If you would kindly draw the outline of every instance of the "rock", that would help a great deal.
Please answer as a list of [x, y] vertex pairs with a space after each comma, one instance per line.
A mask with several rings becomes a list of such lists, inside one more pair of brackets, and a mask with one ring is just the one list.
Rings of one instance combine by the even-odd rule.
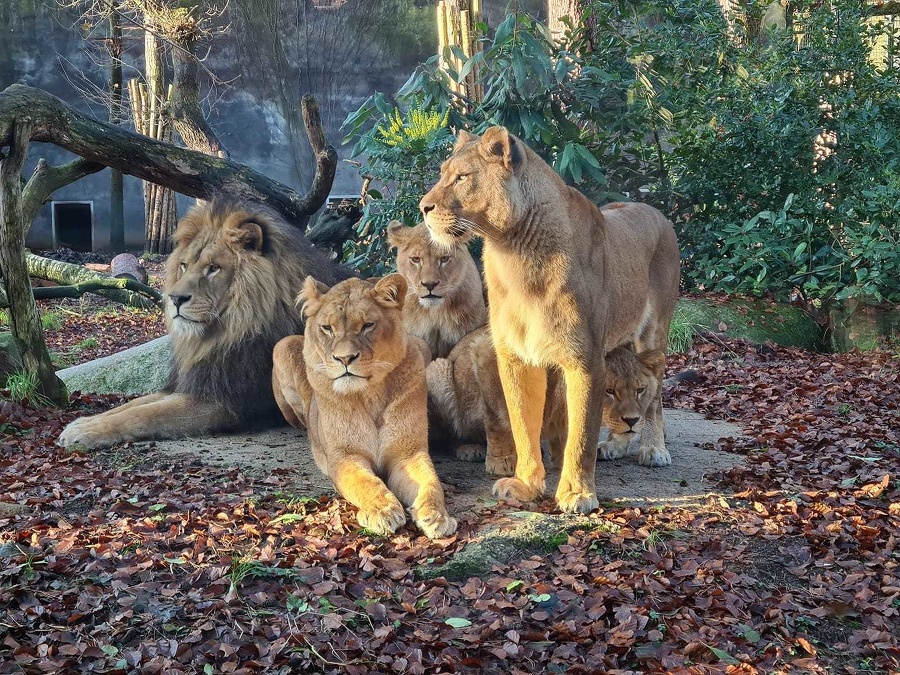
[[0, 387], [4, 387], [8, 376], [13, 373], [22, 370], [23, 364], [20, 351], [15, 340], [10, 332], [0, 332]]
[[164, 336], [155, 340], [106, 357], [58, 371], [57, 374], [70, 391], [79, 391], [93, 393], [120, 393], [132, 395], [152, 393], [160, 390], [168, 378], [171, 352], [170, 337]]
[[133, 254], [127, 253], [122, 253], [114, 257], [110, 264], [110, 274], [116, 278], [130, 278], [144, 284], [148, 283], [148, 275], [147, 271]]

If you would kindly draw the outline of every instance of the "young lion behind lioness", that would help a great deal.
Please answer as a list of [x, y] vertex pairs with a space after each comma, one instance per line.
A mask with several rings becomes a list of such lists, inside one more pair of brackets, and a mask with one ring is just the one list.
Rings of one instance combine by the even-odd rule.
[[[679, 253], [673, 226], [658, 210], [643, 204], [616, 204], [600, 209], [561, 179], [546, 162], [503, 127], [491, 127], [481, 138], [461, 131], [451, 157], [442, 164], [440, 180], [419, 202], [426, 224], [437, 241], [452, 246], [474, 234], [484, 238], [483, 263], [488, 296], [489, 322], [517, 452], [516, 476], [497, 480], [493, 490], [499, 497], [530, 501], [545, 491], [545, 472], [539, 446], [549, 367], [561, 370], [565, 379], [568, 434], [556, 499], [562, 511], [587, 512], [599, 506], [595, 485], [596, 451], [604, 400], [605, 352], [631, 341], [638, 351], [664, 347], [679, 288]], [[647, 414], [651, 423], [641, 438], [641, 451], [653, 466], [671, 462], [664, 444], [661, 395], [657, 394]]]
[[358, 508], [358, 523], [378, 533], [391, 533], [406, 522], [404, 505], [409, 507], [413, 519], [429, 538], [448, 536], [456, 530], [457, 522], [447, 514], [443, 492], [427, 450], [427, 405], [424, 373], [426, 345], [403, 330], [401, 311], [408, 288], [402, 275], [394, 274], [374, 283], [354, 278], [330, 288], [308, 276], [300, 296], [307, 319], [305, 336], [286, 337], [274, 347], [273, 391], [280, 409], [293, 426], [307, 429], [315, 463], [331, 480], [339, 493]]

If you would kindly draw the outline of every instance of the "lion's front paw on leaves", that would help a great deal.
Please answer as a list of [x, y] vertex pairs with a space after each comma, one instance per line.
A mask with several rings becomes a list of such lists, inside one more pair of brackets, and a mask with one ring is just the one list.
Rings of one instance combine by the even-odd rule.
[[559, 509], [564, 512], [571, 513], [589, 513], [599, 507], [599, 501], [597, 497], [596, 491], [587, 486], [583, 486], [574, 484], [561, 480], [556, 493], [556, 499]]
[[108, 435], [104, 433], [102, 429], [98, 427], [96, 422], [90, 418], [81, 418], [70, 423], [60, 434], [56, 442], [60, 446], [66, 448], [71, 448], [79, 446], [90, 449], [111, 445], [112, 441], [108, 440]]
[[456, 458], [462, 461], [471, 462], [478, 462], [485, 459], [486, 451], [486, 447], [478, 444], [466, 444], [457, 447], [455, 453]]
[[513, 476], [516, 468], [517, 458], [515, 454], [509, 455], [487, 455], [485, 462], [485, 469], [488, 474], [500, 476]]
[[539, 498], [545, 489], [543, 484], [536, 486], [529, 485], [518, 478], [512, 477], [498, 479], [494, 484], [493, 489], [493, 494], [500, 499], [514, 499], [518, 501], [533, 501]]
[[393, 494], [387, 493], [378, 506], [359, 509], [357, 519], [361, 526], [377, 534], [386, 535], [391, 534], [406, 523], [406, 514], [402, 506]]
[[669, 451], [664, 447], [643, 447], [639, 449], [638, 460], [639, 464], [644, 466], [659, 467], [670, 465], [672, 461]]

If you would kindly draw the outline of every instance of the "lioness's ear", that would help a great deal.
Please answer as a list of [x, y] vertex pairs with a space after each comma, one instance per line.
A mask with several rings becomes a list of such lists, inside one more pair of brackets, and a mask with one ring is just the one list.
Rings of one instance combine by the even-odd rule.
[[507, 169], [516, 169], [521, 164], [524, 154], [521, 144], [505, 127], [495, 126], [488, 129], [481, 138], [479, 149], [482, 155], [489, 160], [500, 161]]
[[392, 248], [398, 248], [407, 238], [407, 232], [408, 228], [398, 220], [391, 220], [387, 227], [387, 238], [389, 243]]
[[372, 291], [373, 297], [377, 303], [385, 307], [392, 308], [402, 308], [408, 288], [406, 280], [401, 274], [396, 273], [387, 276], [379, 280], [375, 285]]
[[309, 317], [315, 314], [322, 305], [321, 298], [328, 290], [328, 286], [311, 276], [307, 276], [303, 286], [295, 301], [297, 305], [301, 307], [301, 311], [304, 317]]
[[657, 377], [661, 377], [664, 373], [666, 362], [666, 356], [664, 351], [660, 349], [646, 350], [637, 355], [638, 359], [644, 367], [651, 371]]
[[264, 236], [262, 227], [254, 221], [246, 221], [229, 228], [227, 235], [228, 242], [233, 248], [251, 251], [260, 252], [263, 247]]
[[479, 137], [463, 129], [460, 129], [457, 135], [456, 142], [454, 146], [454, 152], [463, 146], [473, 141], [477, 141]]

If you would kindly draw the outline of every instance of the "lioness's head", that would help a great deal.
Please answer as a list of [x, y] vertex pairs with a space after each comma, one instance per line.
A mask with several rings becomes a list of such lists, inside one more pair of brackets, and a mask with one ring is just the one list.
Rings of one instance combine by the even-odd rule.
[[624, 347], [618, 347], [606, 355], [606, 398], [603, 410], [603, 424], [613, 432], [620, 434], [639, 433], [643, 426], [648, 407], [657, 395], [660, 379], [665, 368], [665, 352], [657, 349], [636, 354]]
[[269, 317], [273, 316], [276, 297], [272, 284], [276, 279], [274, 267], [266, 257], [273, 217], [266, 209], [216, 200], [192, 208], [181, 220], [174, 235], [176, 246], [167, 263], [165, 290], [167, 319], [171, 333], [177, 337], [209, 337], [212, 332], [234, 330], [242, 334], [255, 328], [247, 324], [254, 317]]
[[381, 381], [402, 361], [406, 354], [407, 338], [402, 322], [402, 308], [407, 290], [406, 280], [399, 274], [393, 274], [374, 282], [360, 279], [348, 279], [330, 288], [308, 276], [298, 299], [307, 318], [304, 345], [304, 358], [312, 386], [317, 389], [330, 386], [335, 393], [344, 394], [361, 391]]
[[466, 270], [466, 263], [471, 260], [471, 255], [463, 244], [447, 247], [436, 244], [432, 239], [426, 226], [422, 224], [415, 227], [407, 227], [398, 221], [391, 221], [387, 231], [389, 244], [397, 249], [397, 268], [407, 281], [409, 286], [408, 293], [416, 296], [420, 305], [426, 308], [442, 307], [446, 298], [452, 298], [463, 281]]
[[460, 130], [452, 155], [442, 164], [440, 179], [421, 200], [419, 205], [425, 221], [435, 240], [449, 247], [474, 235], [497, 237], [518, 222], [528, 207], [523, 180], [532, 164], [537, 172], [540, 162], [530, 162], [532, 153], [521, 140], [510, 134], [505, 127], [490, 127], [481, 137]]

